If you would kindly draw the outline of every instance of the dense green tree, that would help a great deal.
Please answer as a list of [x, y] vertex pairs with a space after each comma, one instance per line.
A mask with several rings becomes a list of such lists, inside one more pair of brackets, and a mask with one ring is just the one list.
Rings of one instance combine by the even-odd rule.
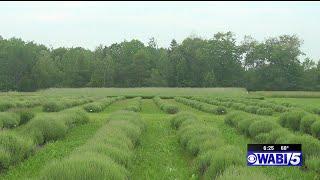
[[36, 88], [39, 89], [43, 88], [54, 87], [61, 81], [62, 77], [62, 75], [57, 66], [50, 55], [50, 52], [46, 51], [41, 51], [37, 61], [33, 67], [32, 72], [32, 74]]
[[111, 57], [113, 59], [116, 61], [114, 68], [114, 73], [115, 71], [114, 78], [114, 86], [119, 87], [130, 87], [130, 84], [131, 78], [129, 74], [132, 69], [131, 65], [132, 65], [133, 58], [134, 56], [137, 52], [145, 47], [143, 43], [137, 40], [133, 40], [131, 41], [125, 41], [119, 44], [113, 44], [109, 47], [107, 48], [107, 52]]
[[316, 64], [313, 60], [309, 58], [305, 58], [303, 62], [302, 63], [303, 71], [304, 71], [301, 84], [304, 88], [304, 89], [308, 90], [317, 89], [318, 83], [318, 79], [317, 68]]
[[227, 87], [243, 86], [243, 81], [244, 71], [240, 60], [241, 54], [240, 47], [236, 46], [236, 41], [233, 34], [230, 32], [225, 33], [219, 33], [215, 34], [213, 39], [209, 40], [207, 49], [209, 60], [207, 63], [210, 67], [207, 71], [213, 71], [217, 87], [218, 86]]
[[129, 76], [128, 78], [130, 82], [129, 86], [132, 87], [136, 86], [139, 87], [147, 86], [146, 81], [149, 76], [150, 78], [150, 68], [149, 70], [150, 62], [150, 57], [148, 53], [144, 50], [139, 50], [133, 57], [131, 67], [130, 65], [129, 72]]
[[302, 43], [298, 37], [294, 36], [283, 35], [276, 38], [270, 38], [263, 42], [259, 43], [255, 41], [251, 41], [247, 39], [243, 45], [247, 51], [245, 57], [245, 67], [250, 70], [252, 77], [248, 76], [254, 81], [252, 83], [248, 78], [250, 89], [280, 90], [301, 89], [302, 85], [301, 83], [303, 76], [303, 67], [299, 60], [299, 56], [303, 54], [300, 49], [301, 43]]
[[63, 56], [61, 61], [62, 67], [64, 73], [63, 76], [63, 82], [64, 86], [71, 87], [84, 87], [88, 83], [90, 82], [91, 74], [90, 69], [92, 69], [91, 67], [93, 58], [93, 54], [91, 51], [83, 49], [84, 48], [71, 48], [66, 51]]
[[48, 50], [45, 46], [34, 44], [36, 43], [30, 42], [26, 43], [20, 39], [12, 38], [8, 40], [0, 40], [0, 76], [0, 88], [5, 91], [12, 90], [28, 91], [36, 89], [36, 88], [32, 79], [31, 71], [33, 67], [37, 60], [37, 57], [42, 50]]
[[0, 36], [0, 91], [16, 90], [21, 91], [32, 91], [43, 88], [54, 87], [163, 87], [245, 87], [251, 90], [320, 90], [320, 64], [306, 57], [301, 50], [302, 41], [296, 35], [285, 35], [269, 38], [263, 41], [258, 41], [247, 35], [241, 43], [237, 42], [233, 33], [229, 32], [224, 33], [220, 32], [209, 39], [205, 39], [194, 36], [188, 37], [179, 43], [173, 39], [170, 44], [169, 48], [159, 48], [155, 39], [151, 37], [146, 45], [138, 40], [125, 41], [107, 46], [100, 45], [93, 51], [79, 47], [75, 48], [62, 48], [51, 49], [33, 42], [26, 42], [16, 38], [4, 39]]
[[215, 75], [213, 71], [209, 71], [205, 73], [204, 78], [202, 82], [202, 86], [205, 87], [215, 87], [217, 82], [216, 81]]
[[167, 87], [167, 83], [165, 79], [161, 74], [158, 69], [152, 69], [151, 71], [150, 78], [147, 79], [147, 82], [149, 86], [154, 87]]
[[316, 90], [320, 90], [320, 60], [318, 60], [317, 69], [316, 68], [316, 73], [317, 79], [316, 77], [317, 81], [317, 84], [315, 88]]
[[177, 65], [179, 58], [179, 52], [178, 45], [175, 39], [173, 39], [170, 44], [170, 47], [168, 51], [168, 59], [167, 59], [165, 64], [167, 65], [165, 66], [166, 72], [166, 77], [168, 84], [168, 86], [172, 87], [176, 87], [178, 83], [177, 82]]

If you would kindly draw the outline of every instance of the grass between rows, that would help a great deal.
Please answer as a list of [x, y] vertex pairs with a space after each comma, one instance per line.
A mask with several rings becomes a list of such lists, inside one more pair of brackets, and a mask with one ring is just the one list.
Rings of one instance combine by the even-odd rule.
[[170, 126], [170, 120], [167, 115], [157, 114], [150, 115], [148, 114], [141, 115], [147, 124], [147, 130], [141, 138], [141, 142], [140, 146], [136, 149], [134, 165], [132, 171], [132, 179], [142, 180], [145, 179], [188, 179], [191, 175], [192, 172], [189, 167], [190, 161], [190, 156], [183, 152], [183, 149], [179, 146], [177, 137], [175, 132]]
[[175, 179], [187, 179], [191, 176], [190, 165], [190, 157], [184, 153], [181, 147], [179, 146], [177, 137], [174, 130], [170, 126], [170, 119], [171, 115], [167, 115], [156, 106], [152, 99], [143, 100], [142, 104], [142, 108], [141, 115], [143, 119], [147, 124], [147, 128], [146, 132], [142, 135], [141, 139], [141, 143], [135, 151], [134, 165], [131, 170], [132, 174], [132, 179]]

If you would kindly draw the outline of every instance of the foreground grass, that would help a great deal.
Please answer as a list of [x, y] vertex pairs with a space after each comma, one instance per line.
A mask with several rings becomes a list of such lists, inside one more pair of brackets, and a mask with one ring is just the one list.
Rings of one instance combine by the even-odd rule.
[[92, 122], [88, 124], [82, 125], [71, 130], [64, 139], [51, 143], [46, 144], [44, 147], [39, 149], [39, 151], [27, 160], [23, 162], [18, 165], [11, 168], [4, 174], [0, 178], [1, 179], [26, 179], [30, 178], [31, 179], [37, 177], [40, 171], [46, 164], [48, 162], [61, 159], [66, 156], [67, 156], [77, 147], [85, 143], [89, 138], [93, 136], [98, 128], [101, 127], [104, 122], [102, 121], [95, 121], [97, 122]]
[[35, 179], [39, 174], [43, 167], [49, 162], [62, 159], [67, 156], [76, 148], [82, 145], [95, 134], [98, 129], [103, 125], [110, 112], [122, 109], [124, 105], [128, 104], [126, 100], [116, 102], [108, 107], [103, 112], [99, 113], [87, 113], [90, 117], [90, 123], [78, 126], [70, 130], [66, 137], [60, 140], [51, 143], [47, 143], [44, 147], [39, 147], [38, 151], [32, 156], [26, 160], [15, 166], [13, 166], [7, 171], [0, 175], [0, 179]]
[[[253, 140], [241, 134], [235, 129], [231, 128], [224, 123], [224, 119], [225, 115], [213, 115], [196, 110], [180, 103], [177, 103], [180, 109], [186, 111], [191, 112], [197, 115], [201, 121], [203, 121], [208, 125], [206, 126], [217, 127], [222, 134], [222, 136], [226, 143], [240, 148], [243, 152], [247, 152], [247, 144], [256, 144]], [[315, 172], [309, 171], [304, 171], [300, 169], [302, 168], [296, 167], [244, 167], [247, 168], [251, 168], [264, 173], [270, 177], [276, 177], [276, 179], [284, 180], [288, 179], [292, 180], [301, 179], [311, 180], [319, 178]], [[245, 155], [243, 158], [245, 164]], [[173, 103], [175, 103], [171, 100], [168, 100]]]
[[[194, 172], [193, 167], [194, 163], [192, 162], [193, 156], [185, 152], [179, 144], [175, 130], [171, 129], [169, 121], [172, 115], [168, 115], [163, 112], [153, 103], [152, 99], [142, 99], [142, 110], [140, 114], [147, 125], [147, 130], [141, 137], [141, 143], [134, 152], [135, 156], [133, 165], [130, 169], [132, 179], [190, 179]], [[5, 173], [0, 176], [0, 179], [34, 179], [38, 177], [40, 171], [50, 162], [62, 159], [70, 155], [74, 150], [88, 141], [105, 122], [110, 113], [122, 109], [128, 105], [134, 99], [129, 99], [116, 102], [100, 113], [89, 113], [91, 119], [90, 123], [72, 128], [65, 138], [46, 145], [39, 149], [37, 153], [25, 161], [11, 168]], [[180, 110], [188, 111], [197, 115], [201, 121], [203, 121], [209, 126], [217, 127], [222, 134], [222, 136], [226, 143], [238, 147], [244, 152], [246, 152], [247, 144], [255, 142], [251, 139], [237, 132], [237, 130], [228, 126], [224, 122], [224, 115], [218, 116], [202, 112], [172, 100], [164, 100], [178, 106]], [[315, 173], [308, 171], [303, 171], [295, 167], [244, 167], [246, 168], [259, 169], [269, 176], [278, 179], [315, 179]], [[243, 156], [244, 164], [247, 157]], [[317, 101], [313, 101], [315, 106]], [[308, 104], [307, 99], [304, 103]]]
[[151, 100], [143, 100], [142, 116], [147, 125], [147, 130], [141, 138], [141, 142], [140, 146], [136, 149], [135, 154], [135, 158], [134, 165], [131, 170], [132, 174], [132, 179], [142, 180], [143, 179], [188, 179], [192, 174], [189, 164], [190, 156], [184, 153], [178, 142], [177, 138], [176, 133], [170, 126], [170, 120], [169, 116], [163, 113], [155, 106]]

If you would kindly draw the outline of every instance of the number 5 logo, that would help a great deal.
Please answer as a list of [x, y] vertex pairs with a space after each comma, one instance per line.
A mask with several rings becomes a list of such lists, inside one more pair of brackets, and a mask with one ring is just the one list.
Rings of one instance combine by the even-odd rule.
[[301, 159], [300, 157], [301, 153], [292, 153], [292, 154], [290, 162], [291, 165], [298, 165], [300, 163]]

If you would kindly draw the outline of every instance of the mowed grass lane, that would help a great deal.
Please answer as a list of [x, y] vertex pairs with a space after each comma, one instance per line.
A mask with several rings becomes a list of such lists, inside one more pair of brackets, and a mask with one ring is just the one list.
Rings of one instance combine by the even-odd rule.
[[[198, 96], [213, 96], [218, 97], [216, 96], [225, 97], [243, 97], [248, 95], [247, 89], [243, 88], [189, 88], [183, 87], [185, 88], [174, 88], [166, 87], [168, 88], [163, 87], [159, 88], [160, 87], [144, 87], [142, 88], [51, 88], [44, 90], [40, 90], [35, 94], [44, 95], [49, 97], [58, 95], [61, 96], [74, 96], [83, 95], [99, 97], [105, 97], [106, 95], [111, 96]], [[24, 93], [19, 93], [22, 94]]]
[[149, 179], [169, 179], [189, 179], [192, 174], [190, 167], [190, 156], [187, 155], [180, 146], [177, 139], [176, 133], [170, 126], [170, 117], [173, 115], [168, 115], [163, 112], [155, 105], [151, 99], [144, 99], [142, 102], [142, 108], [141, 115], [143, 119], [147, 124], [147, 128], [146, 132], [142, 135], [140, 144], [137, 148], [135, 152], [135, 158], [131, 172], [132, 172], [132, 179], [140, 180]]

